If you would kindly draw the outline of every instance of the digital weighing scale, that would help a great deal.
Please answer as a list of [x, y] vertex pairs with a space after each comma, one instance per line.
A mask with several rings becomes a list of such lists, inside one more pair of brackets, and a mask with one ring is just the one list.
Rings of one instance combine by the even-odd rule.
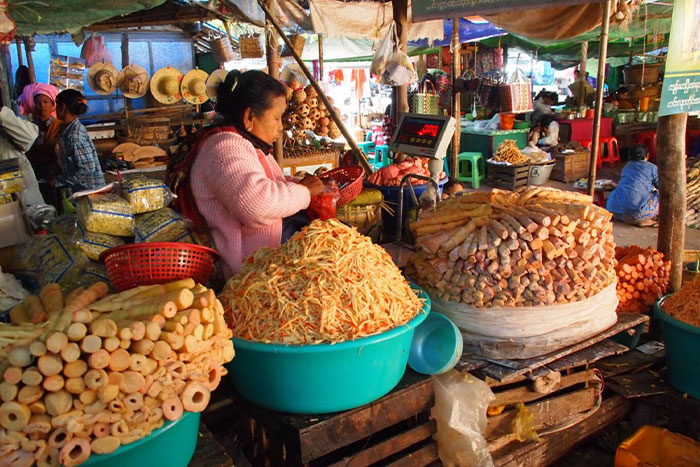
[[410, 174], [403, 177], [399, 186], [399, 204], [396, 216], [397, 220], [396, 241], [391, 244], [383, 245], [398, 266], [402, 268], [413, 250], [403, 245], [401, 239], [402, 234], [403, 204], [403, 191], [406, 184], [410, 187], [410, 194], [415, 205], [419, 206], [419, 201], [416, 196], [410, 180], [417, 179], [425, 181], [428, 185], [425, 191], [421, 196], [421, 200], [433, 197], [439, 198], [438, 184], [442, 171], [447, 149], [452, 140], [455, 130], [456, 121], [453, 117], [407, 113], [403, 115], [390, 141], [389, 148], [393, 153], [402, 153], [412, 156], [429, 158], [428, 168], [430, 173], [430, 178], [418, 175]]

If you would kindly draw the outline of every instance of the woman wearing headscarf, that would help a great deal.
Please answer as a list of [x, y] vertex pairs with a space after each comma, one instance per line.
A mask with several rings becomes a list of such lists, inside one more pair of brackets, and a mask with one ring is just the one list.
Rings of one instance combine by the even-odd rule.
[[39, 83], [33, 86], [33, 107], [32, 114], [33, 120], [39, 129], [39, 136], [30, 150], [27, 154], [39, 178], [52, 180], [61, 172], [56, 155], [55, 148], [58, 138], [61, 123], [56, 117], [56, 97], [59, 91], [52, 85]]

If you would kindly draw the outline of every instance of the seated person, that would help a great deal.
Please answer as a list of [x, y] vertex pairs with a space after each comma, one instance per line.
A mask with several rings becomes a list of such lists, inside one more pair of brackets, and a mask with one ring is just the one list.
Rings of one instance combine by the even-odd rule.
[[616, 105], [619, 110], [634, 110], [634, 106], [629, 98], [629, 89], [625, 87], [621, 87], [611, 96], [605, 99], [605, 102], [612, 103]]
[[531, 130], [529, 140], [531, 144], [542, 146], [556, 146], [559, 142], [559, 125], [554, 116], [550, 114], [541, 118], [539, 123]]
[[658, 180], [658, 170], [656, 165], [648, 162], [648, 151], [646, 147], [641, 145], [635, 145], [629, 151], [629, 160], [623, 168], [620, 181], [618, 185], [608, 198], [606, 208], [614, 214], [614, 219], [638, 226], [654, 226], [658, 225], [654, 219], [657, 217], [659, 209]]

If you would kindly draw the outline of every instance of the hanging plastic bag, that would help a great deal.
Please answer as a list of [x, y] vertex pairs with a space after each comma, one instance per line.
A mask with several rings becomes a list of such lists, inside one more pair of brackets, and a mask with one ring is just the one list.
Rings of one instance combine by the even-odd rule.
[[326, 220], [336, 216], [336, 210], [337, 202], [340, 197], [339, 190], [336, 183], [333, 179], [324, 180], [325, 186], [324, 193], [319, 194], [311, 198], [310, 204], [307, 210], [307, 215], [310, 220], [320, 219], [321, 220]]
[[87, 68], [95, 64], [103, 61], [106, 63], [112, 63], [113, 59], [104, 42], [104, 38], [101, 36], [91, 35], [85, 42], [81, 50], [81, 58], [85, 59]]
[[431, 416], [437, 421], [437, 433], [435, 437], [438, 443], [438, 451], [441, 462], [447, 467], [456, 466], [469, 466], [492, 467], [493, 463], [483, 432], [486, 428], [488, 407], [495, 397], [488, 385], [484, 382], [467, 373], [463, 374], [454, 369], [447, 373], [433, 377], [435, 394], [435, 405], [431, 410]]
[[398, 49], [399, 40], [395, 23], [392, 23], [387, 34], [380, 42], [377, 48], [371, 66], [370, 73], [380, 76], [379, 82], [386, 85], [397, 86], [408, 85], [413, 79], [415, 72], [413, 66], [407, 54]]

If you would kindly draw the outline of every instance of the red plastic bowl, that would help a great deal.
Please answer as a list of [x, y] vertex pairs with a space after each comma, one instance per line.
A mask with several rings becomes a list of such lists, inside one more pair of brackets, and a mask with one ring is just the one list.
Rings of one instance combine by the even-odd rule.
[[160, 284], [191, 277], [198, 283], [205, 284], [210, 278], [219, 255], [216, 251], [210, 248], [190, 243], [161, 242], [139, 243], [112, 248], [100, 254], [100, 260], [105, 264], [109, 278], [115, 288], [120, 291], [144, 285]]
[[324, 173], [319, 178], [323, 180], [330, 178], [334, 179], [339, 187], [346, 183], [350, 183], [344, 188], [339, 190], [340, 196], [336, 205], [340, 206], [348, 203], [355, 199], [360, 193], [362, 189], [362, 181], [364, 177], [364, 169], [358, 165], [350, 165], [337, 168]]

